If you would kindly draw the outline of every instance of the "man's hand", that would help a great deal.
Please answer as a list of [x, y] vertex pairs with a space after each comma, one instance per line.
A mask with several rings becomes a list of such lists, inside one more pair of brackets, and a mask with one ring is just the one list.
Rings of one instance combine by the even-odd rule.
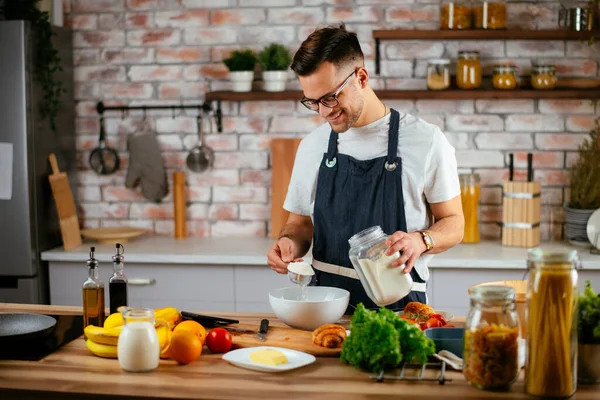
[[297, 258], [298, 251], [294, 242], [289, 237], [282, 237], [276, 242], [274, 244], [267, 254], [268, 264], [275, 272], [282, 274], [287, 274], [287, 265], [293, 261], [295, 262], [302, 261], [302, 258]]
[[398, 267], [405, 263], [404, 273], [409, 273], [419, 257], [427, 248], [422, 238], [421, 233], [417, 232], [409, 233], [398, 231], [389, 236], [389, 237], [385, 244], [389, 247], [385, 254], [389, 256], [399, 251], [402, 252], [401, 256], [392, 263], [392, 267]]

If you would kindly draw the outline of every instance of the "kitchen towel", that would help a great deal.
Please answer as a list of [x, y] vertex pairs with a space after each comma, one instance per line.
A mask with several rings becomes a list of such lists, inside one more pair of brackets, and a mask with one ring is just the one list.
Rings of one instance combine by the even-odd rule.
[[169, 191], [167, 174], [160, 151], [159, 145], [155, 135], [145, 123], [144, 129], [140, 132], [129, 135], [127, 142], [130, 155], [129, 164], [125, 185], [131, 189], [141, 185], [142, 194], [147, 199], [156, 202], [160, 202], [167, 195]]

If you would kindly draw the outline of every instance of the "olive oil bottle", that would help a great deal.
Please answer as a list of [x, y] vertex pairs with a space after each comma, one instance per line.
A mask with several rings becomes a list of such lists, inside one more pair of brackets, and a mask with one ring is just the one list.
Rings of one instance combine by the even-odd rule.
[[112, 314], [118, 312], [118, 308], [122, 306], [128, 306], [127, 278], [124, 272], [124, 256], [123, 258], [124, 249], [122, 245], [116, 242], [116, 255], [112, 257], [113, 263], [113, 273], [109, 280], [109, 291], [110, 313]]
[[82, 290], [83, 302], [83, 314], [84, 328], [88, 325], [92, 325], [102, 327], [105, 319], [105, 302], [104, 283], [99, 279], [98, 262], [94, 257], [95, 247], [90, 247], [90, 258], [87, 262], [88, 272], [88, 278], [83, 284]]

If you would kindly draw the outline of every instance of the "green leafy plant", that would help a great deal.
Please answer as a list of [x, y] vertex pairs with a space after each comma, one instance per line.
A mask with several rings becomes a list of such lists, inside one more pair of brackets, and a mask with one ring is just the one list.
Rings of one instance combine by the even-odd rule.
[[576, 209], [595, 209], [600, 208], [600, 120], [596, 120], [596, 126], [590, 133], [590, 137], [581, 143], [578, 150], [579, 158], [571, 170], [570, 175], [570, 186], [571, 190], [569, 207]]
[[579, 295], [578, 314], [579, 312], [578, 331], [578, 338], [580, 343], [589, 344], [600, 344], [600, 296], [594, 292], [594, 291], [589, 280], [587, 279], [583, 293]]
[[384, 307], [380, 308], [379, 312], [367, 310], [362, 303], [359, 303], [353, 315], [351, 322], [351, 333], [344, 341], [342, 346], [341, 360], [358, 368], [378, 374], [381, 370], [397, 368], [402, 362], [415, 362], [423, 364], [427, 361], [428, 357], [434, 354], [435, 346], [432, 340], [428, 339], [418, 326], [401, 318], [392, 311]]
[[55, 47], [52, 42], [52, 38], [55, 34], [52, 29], [48, 13], [44, 11], [40, 11], [37, 6], [38, 0], [25, 0], [21, 1], [6, 1], [4, 7], [4, 15], [6, 20], [22, 20], [29, 21], [34, 32], [35, 48], [33, 63], [34, 77], [41, 86], [43, 91], [43, 98], [40, 105], [40, 111], [42, 118], [47, 119], [51, 129], [56, 134], [56, 119], [60, 106], [60, 96], [66, 92], [61, 82], [56, 79], [55, 72], [62, 71], [61, 60]]
[[258, 61], [263, 71], [284, 71], [288, 69], [292, 60], [290, 53], [284, 46], [280, 44], [272, 43], [261, 51], [258, 55]]
[[231, 72], [242, 71], [253, 71], [255, 66], [257, 62], [257, 58], [252, 50], [235, 50], [229, 57], [223, 60], [223, 62]]

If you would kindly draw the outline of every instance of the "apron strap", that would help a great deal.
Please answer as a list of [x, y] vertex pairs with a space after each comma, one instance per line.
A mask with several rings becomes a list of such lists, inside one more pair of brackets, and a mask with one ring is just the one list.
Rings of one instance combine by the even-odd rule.
[[329, 141], [327, 154], [327, 158], [325, 162], [326, 164], [329, 168], [333, 167], [336, 163], [337, 146], [338, 138], [338, 133], [332, 130], [331, 131]]
[[[353, 279], [360, 280], [359, 276], [354, 269], [349, 268], [327, 263], [323, 262], [313, 259], [312, 266], [319, 271], [333, 274], [342, 276]], [[422, 292], [426, 292], [426, 283], [413, 282], [411, 291]]]
[[390, 117], [390, 126], [389, 131], [388, 146], [387, 157], [385, 165], [386, 170], [390, 171], [394, 171], [398, 165], [397, 157], [398, 141], [398, 136], [400, 116], [399, 112], [393, 109], [390, 109], [391, 114]]

